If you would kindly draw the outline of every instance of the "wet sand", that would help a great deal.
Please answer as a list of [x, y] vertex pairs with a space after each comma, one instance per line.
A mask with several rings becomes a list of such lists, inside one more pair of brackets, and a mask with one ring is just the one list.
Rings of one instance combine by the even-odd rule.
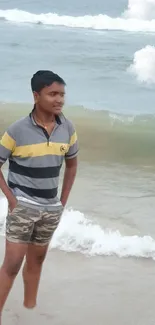
[[[31, 311], [24, 309], [22, 305], [23, 297], [23, 288], [21, 274], [19, 274], [7, 302], [3, 316], [3, 325], [32, 324], [43, 324], [44, 321], [46, 325], [79, 325], [84, 324], [95, 325], [111, 325], [115, 324], [120, 325], [154, 325], [155, 311], [154, 305], [155, 297], [155, 279], [154, 275], [155, 269], [155, 262], [148, 260], [121, 259], [113, 257], [105, 258], [98, 257], [88, 258], [79, 254], [69, 254], [59, 251], [53, 250], [49, 252], [45, 263], [39, 292], [38, 305], [36, 309]], [[0, 262], [2, 262], [4, 245], [4, 240], [0, 239]]]

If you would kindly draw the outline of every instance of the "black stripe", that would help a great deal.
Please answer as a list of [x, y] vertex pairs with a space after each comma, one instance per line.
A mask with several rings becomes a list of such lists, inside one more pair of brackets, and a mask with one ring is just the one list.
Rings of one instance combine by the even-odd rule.
[[18, 164], [15, 162], [11, 160], [10, 159], [9, 166], [10, 171], [17, 174], [26, 176], [32, 178], [51, 178], [58, 177], [60, 172], [61, 164], [60, 166], [50, 167], [35, 167], [37, 168], [23, 166]]
[[0, 157], [0, 161], [1, 160], [5, 162], [7, 159]]
[[69, 157], [71, 157], [77, 154], [78, 153], [78, 149], [75, 153], [68, 155], [66, 153], [66, 158]]
[[31, 188], [17, 184], [13, 183], [9, 181], [8, 182], [9, 187], [13, 189], [16, 188], [20, 189], [21, 191], [25, 193], [31, 197], [35, 197], [49, 199], [55, 198], [57, 195], [57, 190], [58, 190], [57, 188], [49, 189], [39, 189]]

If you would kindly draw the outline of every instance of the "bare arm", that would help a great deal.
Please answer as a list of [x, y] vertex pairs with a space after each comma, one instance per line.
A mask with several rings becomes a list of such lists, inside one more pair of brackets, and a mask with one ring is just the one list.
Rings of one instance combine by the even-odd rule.
[[66, 159], [65, 162], [66, 164], [64, 176], [62, 189], [61, 198], [61, 202], [63, 206], [65, 206], [67, 202], [72, 186], [74, 182], [77, 170], [77, 157], [75, 157], [71, 159]]
[[11, 212], [13, 210], [17, 203], [17, 201], [15, 197], [8, 186], [5, 180], [1, 169], [3, 164], [1, 162], [0, 165], [0, 188], [6, 197], [8, 201]]

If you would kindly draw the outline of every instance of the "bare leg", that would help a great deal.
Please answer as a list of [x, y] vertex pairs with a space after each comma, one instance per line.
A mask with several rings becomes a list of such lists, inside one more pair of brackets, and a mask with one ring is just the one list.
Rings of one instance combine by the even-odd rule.
[[26, 254], [27, 246], [28, 245], [24, 244], [13, 243], [6, 240], [6, 245], [5, 256], [3, 264], [1, 268], [0, 269], [0, 316], [3, 308], [14, 281], [16, 276], [17, 275], [19, 271], [25, 254]]
[[48, 245], [44, 246], [29, 244], [27, 253], [26, 257], [26, 261], [23, 270], [24, 291], [24, 306], [27, 308], [34, 308], [36, 305], [37, 295], [39, 284], [41, 273], [43, 262], [47, 253]]

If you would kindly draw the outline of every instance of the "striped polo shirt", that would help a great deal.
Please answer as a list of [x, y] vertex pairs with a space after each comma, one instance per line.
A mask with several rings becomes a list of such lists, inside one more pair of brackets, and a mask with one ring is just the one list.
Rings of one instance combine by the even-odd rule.
[[17, 121], [10, 126], [9, 127], [2, 137], [0, 143], [0, 162], [4, 163], [8, 158], [9, 162], [8, 185], [16, 197], [22, 197], [43, 205], [51, 204], [55, 204], [60, 201], [58, 197], [58, 184], [60, 171], [64, 158], [69, 159], [77, 156], [78, 150], [77, 134], [71, 121], [70, 121], [62, 114], [56, 117], [56, 125], [50, 136], [48, 134], [46, 130], [40, 126], [36, 124], [31, 113], [30, 115]]

